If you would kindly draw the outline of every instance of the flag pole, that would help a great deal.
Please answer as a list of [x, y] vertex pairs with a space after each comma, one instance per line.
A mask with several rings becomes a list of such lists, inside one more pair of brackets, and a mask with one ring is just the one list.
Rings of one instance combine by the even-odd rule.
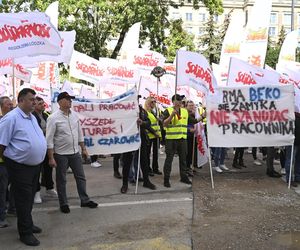
[[[141, 149], [141, 144], [140, 147], [138, 151], [138, 166], [136, 178], [136, 183], [135, 194], [137, 194], [138, 190], [139, 177], [140, 169], [140, 165]], [[140, 135], [140, 126], [138, 126], [138, 131]], [[134, 159], [133, 157], [133, 161], [134, 163]]]
[[214, 189], [214, 182], [212, 169], [211, 154], [210, 147], [208, 147], [208, 151], [209, 163], [210, 169], [211, 183], [212, 189]]
[[12, 81], [13, 97], [13, 105], [16, 106], [16, 93], [15, 78], [15, 67], [14, 58], [12, 58]]
[[292, 145], [291, 154], [290, 165], [289, 178], [288, 189], [290, 189], [291, 185], [291, 178], [292, 174], [293, 162], [294, 146], [294, 144]]

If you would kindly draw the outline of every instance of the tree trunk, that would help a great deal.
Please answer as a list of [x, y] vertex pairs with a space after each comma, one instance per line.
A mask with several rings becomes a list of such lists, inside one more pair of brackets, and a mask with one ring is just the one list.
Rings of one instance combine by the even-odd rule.
[[124, 28], [121, 32], [116, 46], [114, 50], [111, 55], [111, 59], [112, 58], [116, 59], [119, 53], [124, 41], [126, 33], [127, 33], [128, 29], [129, 28]]

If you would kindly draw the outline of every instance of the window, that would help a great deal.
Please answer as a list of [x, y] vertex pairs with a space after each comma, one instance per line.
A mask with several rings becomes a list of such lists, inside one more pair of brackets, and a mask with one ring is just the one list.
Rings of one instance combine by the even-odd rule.
[[219, 16], [218, 15], [214, 15], [214, 22], [218, 23], [219, 20]]
[[181, 19], [181, 16], [179, 12], [173, 12], [171, 15], [171, 19], [175, 20], [180, 19]]
[[276, 27], [269, 27], [269, 36], [272, 36], [270, 37], [275, 36], [277, 35], [276, 32]]
[[192, 21], [192, 13], [186, 13], [186, 21]]
[[286, 25], [291, 25], [291, 14], [289, 13], [284, 13], [283, 24]]
[[206, 18], [205, 13], [199, 13], [199, 21], [201, 22], [205, 22], [206, 20]]
[[277, 17], [277, 13], [271, 13], [270, 20], [270, 24], [277, 24], [278, 22]]
[[189, 34], [193, 34], [193, 27], [189, 26], [188, 25], [185, 29]]
[[204, 35], [205, 29], [204, 27], [201, 27], [200, 26], [198, 35], [201, 36], [203, 33]]

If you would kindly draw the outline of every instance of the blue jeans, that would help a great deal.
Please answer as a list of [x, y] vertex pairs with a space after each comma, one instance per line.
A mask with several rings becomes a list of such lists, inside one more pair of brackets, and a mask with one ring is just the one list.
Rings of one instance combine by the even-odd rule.
[[[294, 169], [294, 180], [298, 182], [299, 180], [300, 182], [300, 146], [294, 146], [294, 153], [293, 157]], [[289, 180], [290, 167], [291, 159], [291, 154], [292, 146], [286, 146], [286, 156], [285, 160], [286, 178], [287, 183]]]
[[6, 199], [8, 183], [8, 175], [6, 167], [2, 163], [0, 166], [0, 221], [2, 221], [5, 219], [6, 203]]
[[218, 148], [214, 148], [213, 153], [214, 151], [213, 156], [213, 157], [215, 164], [216, 168], [217, 167], [224, 164], [225, 157], [226, 153], [226, 148], [220, 147], [216, 147]]

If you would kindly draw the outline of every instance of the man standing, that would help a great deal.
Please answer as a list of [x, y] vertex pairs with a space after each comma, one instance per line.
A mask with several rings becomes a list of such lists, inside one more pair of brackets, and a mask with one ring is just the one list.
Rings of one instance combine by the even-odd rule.
[[47, 121], [46, 135], [49, 161], [49, 165], [56, 168], [56, 183], [61, 213], [70, 213], [66, 191], [66, 175], [68, 167], [71, 168], [75, 178], [77, 186], [77, 190], [81, 201], [81, 207], [97, 208], [98, 204], [90, 200], [86, 192], [86, 181], [78, 145], [81, 147], [83, 157], [88, 158], [88, 154], [84, 145], [84, 140], [81, 127], [79, 123], [79, 119], [75, 113], [71, 111], [72, 101], [70, 101], [76, 97], [70, 96], [67, 92], [63, 92], [58, 95], [57, 100], [60, 109], [50, 115]]
[[[38, 182], [37, 191], [34, 198], [34, 203], [42, 203], [42, 200], [40, 194], [41, 184], [46, 187], [46, 194], [50, 195], [51, 196], [57, 197], [57, 193], [55, 189], [54, 188], [54, 184], [52, 176], [52, 172], [53, 168], [49, 166], [49, 160], [47, 156], [47, 154], [43, 162], [41, 170], [42, 176], [42, 181], [40, 185], [40, 181]], [[46, 135], [46, 128], [47, 120], [49, 115], [45, 111], [45, 104], [44, 100], [40, 97], [36, 97], [36, 103], [34, 112], [32, 113], [36, 118], [39, 125], [42, 130], [44, 135]]]
[[32, 233], [41, 233], [42, 230], [33, 224], [31, 213], [34, 196], [35, 193], [41, 164], [46, 154], [46, 141], [35, 117], [30, 113], [34, 110], [35, 100], [35, 91], [29, 88], [25, 88], [20, 91], [17, 99], [18, 101], [18, 107], [17, 107], [6, 115], [0, 120], [0, 157], [4, 159], [5, 164], [7, 168], [13, 191], [14, 196], [18, 222], [18, 229], [21, 241], [25, 244], [31, 246], [36, 246], [40, 244], [39, 239], [38, 241]]
[[[3, 228], [8, 226], [8, 222], [7, 222], [5, 217], [6, 203], [6, 199], [8, 183], [8, 176], [6, 167], [2, 158], [0, 158], [0, 228]], [[13, 109], [13, 104], [9, 97], [5, 96], [1, 97], [0, 98], [0, 102], [1, 114], [0, 119], [10, 111]]]
[[179, 156], [180, 178], [181, 177], [180, 181], [187, 184], [192, 184], [188, 177], [188, 171], [186, 162], [187, 146], [187, 135], [188, 113], [185, 108], [182, 108], [182, 102], [183, 96], [177, 94], [172, 97], [173, 106], [166, 109], [163, 114], [164, 118], [164, 126], [166, 129], [166, 144], [165, 149], [166, 153], [166, 157], [164, 165], [164, 187], [171, 187], [170, 182], [169, 182], [174, 154], [177, 152]]

